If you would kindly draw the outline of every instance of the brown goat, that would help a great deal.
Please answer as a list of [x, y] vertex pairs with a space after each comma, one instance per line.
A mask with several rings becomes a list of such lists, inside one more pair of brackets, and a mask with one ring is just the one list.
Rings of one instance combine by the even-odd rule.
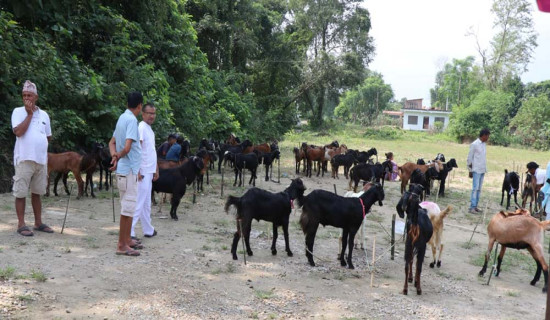
[[429, 167], [434, 167], [438, 173], [442, 167], [442, 162], [438, 160], [426, 165], [420, 165], [410, 162], [408, 162], [401, 166], [398, 166], [399, 174], [401, 181], [401, 194], [405, 191], [410, 178], [413, 171], [418, 168], [422, 173], [426, 173]]
[[296, 170], [296, 174], [299, 174], [301, 161], [302, 163], [303, 161], [303, 169], [305, 172], [306, 168], [306, 161], [305, 154], [303, 150], [296, 147], [294, 147], [293, 152], [295, 157], [296, 165], [295, 163]]
[[[314, 161], [319, 163], [317, 174], [318, 177], [321, 172], [321, 163], [325, 162], [325, 148], [323, 147], [319, 147], [313, 148], [309, 146], [307, 146], [306, 156], [307, 162], [306, 176], [311, 178], [313, 161]], [[323, 177], [324, 175], [324, 170], [322, 175]]]
[[48, 153], [48, 178], [46, 196], [49, 196], [50, 177], [50, 173], [53, 171], [62, 174], [68, 173], [70, 170], [73, 174], [77, 182], [78, 188], [78, 192], [77, 199], [81, 198], [83, 194], [83, 187], [84, 187], [80, 172], [81, 170], [81, 161], [83, 156], [75, 152], [66, 152], [57, 154]]
[[502, 248], [498, 257], [497, 271], [495, 276], [499, 275], [502, 261], [506, 248], [523, 249], [527, 249], [537, 263], [537, 269], [534, 277], [530, 284], [533, 285], [540, 279], [541, 269], [545, 280], [542, 291], [547, 292], [548, 274], [548, 266], [543, 255], [543, 246], [541, 240], [543, 232], [550, 230], [550, 221], [540, 221], [530, 216], [529, 211], [519, 208], [516, 212], [506, 213], [502, 211], [494, 215], [489, 223], [487, 230], [488, 230], [489, 242], [484, 264], [478, 275], [483, 276], [486, 271], [488, 260], [492, 250], [495, 241], [501, 244]]

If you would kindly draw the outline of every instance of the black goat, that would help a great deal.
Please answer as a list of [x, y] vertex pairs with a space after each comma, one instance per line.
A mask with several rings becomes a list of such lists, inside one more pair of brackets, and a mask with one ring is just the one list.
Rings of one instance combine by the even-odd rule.
[[219, 145], [218, 152], [218, 156], [219, 160], [218, 165], [218, 173], [221, 173], [221, 168], [222, 162], [227, 161], [227, 160], [224, 156], [228, 151], [235, 154], [238, 153], [242, 153], [247, 147], [251, 147], [252, 145], [251, 141], [247, 139], [238, 145], [222, 144]]
[[348, 149], [348, 153], [350, 153], [354, 156], [357, 163], [365, 163], [369, 162], [369, 161], [372, 156], [377, 156], [377, 152], [376, 148], [372, 148], [367, 151], [349, 150]]
[[111, 167], [111, 163], [112, 159], [110, 153], [109, 148], [102, 148], [100, 151], [100, 156], [101, 160], [99, 164], [100, 166], [100, 177], [99, 190], [102, 190], [103, 184], [103, 172], [105, 172], [105, 180], [104, 187], [105, 185], [105, 190], [109, 191], [109, 185], [113, 186], [112, 185], [112, 172], [108, 169]]
[[224, 158], [228, 160], [230, 159], [234, 164], [235, 180], [233, 186], [236, 186], [237, 181], [237, 177], [239, 177], [239, 188], [242, 184], [242, 174], [244, 169], [248, 169], [251, 173], [251, 177], [248, 184], [255, 186], [255, 181], [257, 177], [256, 173], [259, 162], [258, 155], [254, 152], [248, 154], [236, 153], [232, 153], [231, 151], [227, 151]]
[[419, 165], [426, 165], [426, 163], [424, 159], [423, 158], [419, 158], [418, 160], [417, 158], [416, 164]]
[[[230, 206], [234, 205], [237, 209], [236, 217], [237, 221], [237, 231], [234, 235], [231, 250], [232, 255], [234, 260], [237, 260], [237, 244], [242, 234], [249, 257], [253, 255], [249, 242], [252, 219], [268, 221], [273, 223], [273, 237], [271, 249], [273, 255], [277, 255], [276, 244], [278, 233], [277, 228], [282, 225], [285, 241], [285, 249], [288, 256], [294, 256], [289, 246], [289, 235], [288, 231], [289, 219], [290, 214], [293, 207], [293, 201], [298, 198], [298, 203], [300, 203], [306, 188], [300, 178], [292, 179], [291, 185], [282, 192], [277, 193], [273, 193], [257, 188], [251, 188], [241, 197], [228, 196], [225, 206], [225, 211], [228, 212]], [[242, 220], [242, 231], [238, 221]]]
[[260, 158], [261, 158], [261, 163], [263, 163], [265, 167], [265, 181], [269, 181], [269, 173], [270, 169], [272, 170], [273, 161], [276, 159], [280, 159], [280, 150], [276, 149], [272, 151], [271, 152], [262, 154]]
[[170, 193], [172, 194], [170, 215], [172, 219], [178, 221], [177, 210], [180, 202], [186, 191], [186, 186], [191, 184], [195, 179], [198, 174], [204, 174], [205, 170], [203, 159], [194, 156], [182, 165], [176, 168], [164, 169], [159, 169], [159, 178], [155, 181], [153, 181], [152, 192], [159, 192]]
[[351, 169], [349, 174], [350, 178], [349, 185], [350, 190], [353, 182], [354, 186], [353, 188], [354, 192], [357, 192], [357, 187], [360, 180], [369, 181], [374, 181], [378, 183], [383, 179], [384, 171], [382, 164], [378, 163], [373, 165], [371, 164], [360, 163], [352, 168]]
[[[451, 158], [448, 162], [444, 163], [443, 162], [443, 167], [438, 174], [433, 176], [433, 179], [438, 180], [440, 181], [440, 185], [438, 193], [439, 198], [440, 197], [445, 197], [445, 186], [446, 180], [450, 171], [454, 168], [458, 168], [458, 166], [455, 159]], [[437, 154], [442, 156], [440, 158], [444, 159], [444, 156], [441, 154]], [[437, 156], [435, 160], [438, 160]], [[427, 194], [431, 194], [428, 191]], [[436, 170], [432, 168], [434, 171]], [[444, 160], [439, 160], [442, 161]]]
[[426, 210], [420, 207], [421, 196], [424, 188], [419, 184], [411, 184], [408, 191], [404, 192], [402, 197], [398, 203], [396, 208], [400, 217], [404, 219], [404, 213], [408, 214], [406, 228], [407, 232], [405, 248], [405, 281], [403, 290], [403, 294], [408, 295], [408, 283], [412, 281], [412, 266], [415, 253], [417, 261], [416, 266], [415, 280], [414, 284], [417, 290], [418, 295], [422, 294], [420, 279], [424, 257], [425, 257], [426, 245], [432, 236], [433, 232], [433, 227]]
[[520, 207], [517, 201], [517, 193], [519, 189], [520, 185], [520, 179], [518, 173], [513, 171], [509, 173], [505, 168], [504, 172], [505, 174], [502, 186], [501, 201], [500, 205], [503, 206], [504, 195], [505, 191], [507, 196], [506, 211], [510, 206], [510, 200], [512, 193], [514, 196], [514, 201], [517, 207]]
[[332, 175], [333, 178], [339, 178], [338, 175], [339, 166], [343, 166], [344, 168], [344, 175], [346, 179], [348, 179], [349, 171], [351, 167], [354, 163], [356, 163], [355, 157], [351, 154], [347, 153], [348, 154], [340, 154], [336, 155], [331, 159]]
[[[384, 198], [384, 190], [380, 184], [376, 184], [358, 198], [346, 198], [324, 190], [315, 190], [305, 197], [302, 204], [303, 205], [300, 223], [305, 236], [306, 250], [306, 256], [310, 265], [315, 266], [313, 258], [313, 248], [315, 236], [320, 223], [324, 226], [328, 225], [343, 229], [342, 238], [342, 249], [340, 253], [340, 258], [341, 266], [347, 266], [351, 269], [355, 269], [352, 262], [353, 245], [355, 236], [362, 223], [365, 216], [370, 210], [371, 206], [378, 200], [380, 207]], [[349, 252], [346, 260], [345, 253], [347, 245], [349, 245]]]

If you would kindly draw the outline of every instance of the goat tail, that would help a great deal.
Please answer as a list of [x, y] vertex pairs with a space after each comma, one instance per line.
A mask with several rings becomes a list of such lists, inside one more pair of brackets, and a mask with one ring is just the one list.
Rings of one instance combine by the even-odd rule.
[[448, 205], [447, 208], [442, 211], [441, 212], [439, 216], [441, 221], [442, 220], [446, 217], [446, 216], [452, 212], [453, 208], [451, 205]]
[[224, 207], [225, 212], [228, 213], [230, 206], [234, 205], [236, 207], [237, 211], [236, 216], [238, 217], [240, 216], [241, 208], [241, 199], [240, 197], [230, 196], [232, 195], [228, 196], [228, 197]]
[[412, 243], [413, 247], [415, 243], [418, 239], [420, 233], [420, 229], [418, 224], [413, 224], [409, 226], [408, 237], [410, 237], [412, 241]]

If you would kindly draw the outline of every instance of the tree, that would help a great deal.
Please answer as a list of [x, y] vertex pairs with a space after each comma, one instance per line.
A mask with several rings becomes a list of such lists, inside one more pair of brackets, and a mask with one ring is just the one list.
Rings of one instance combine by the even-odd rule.
[[334, 114], [339, 117], [355, 121], [359, 120], [362, 124], [370, 125], [379, 114], [389, 106], [394, 96], [392, 88], [389, 84], [385, 84], [381, 75], [377, 73], [374, 73], [365, 79], [363, 83], [354, 89], [346, 92], [340, 103], [335, 109]]
[[550, 108], [550, 101], [546, 95], [542, 94], [536, 97], [531, 97], [524, 101], [516, 116], [512, 120], [509, 126], [516, 129], [514, 135], [520, 138], [523, 144], [532, 146], [541, 149], [548, 149], [550, 143], [548, 138], [550, 134]]
[[490, 43], [489, 48], [485, 49], [481, 47], [477, 35], [470, 31], [468, 34], [475, 37], [479, 55], [480, 55], [486, 83], [491, 91], [500, 87], [505, 77], [510, 76], [520, 75], [527, 70], [527, 67], [537, 46], [537, 35], [534, 29], [531, 13], [531, 3], [526, 0], [494, 0], [491, 11], [496, 16], [492, 27], [497, 30]]
[[430, 90], [431, 96], [431, 104], [435, 107], [452, 109], [453, 106], [460, 105], [469, 105], [472, 100], [483, 87], [479, 68], [475, 66], [475, 57], [469, 56], [464, 59], [453, 59], [451, 63], [446, 63], [442, 70], [437, 73], [436, 78], [436, 87]]
[[359, 6], [360, 0], [291, 0], [289, 4], [291, 23], [296, 30], [296, 39], [301, 42], [305, 41], [307, 52], [302, 58], [300, 79], [302, 83], [298, 92], [302, 99], [301, 105], [311, 112], [313, 126], [320, 126], [323, 121], [323, 114], [327, 104], [334, 101], [334, 97], [338, 97], [340, 89], [344, 87], [351, 87], [360, 83], [364, 77], [359, 75], [371, 61], [374, 51], [373, 39], [368, 35], [371, 27], [369, 11]]

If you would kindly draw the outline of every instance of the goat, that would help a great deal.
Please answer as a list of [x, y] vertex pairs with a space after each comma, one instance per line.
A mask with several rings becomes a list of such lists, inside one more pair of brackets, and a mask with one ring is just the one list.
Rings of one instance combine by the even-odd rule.
[[262, 154], [261, 157], [261, 162], [264, 164], [265, 168], [265, 181], [269, 181], [269, 173], [270, 167], [272, 170], [273, 161], [276, 159], [280, 159], [280, 151], [278, 150], [274, 150], [274, 151], [267, 153]]
[[[253, 255], [249, 241], [252, 219], [272, 222], [273, 226], [273, 237], [271, 249], [273, 255], [277, 255], [276, 244], [278, 233], [277, 228], [282, 225], [285, 241], [285, 250], [291, 258], [293, 254], [289, 246], [289, 236], [288, 229], [290, 213], [294, 207], [293, 202], [296, 198], [299, 204], [306, 189], [301, 179], [297, 178], [292, 180], [290, 186], [283, 191], [278, 193], [273, 193], [257, 188], [251, 188], [241, 197], [229, 196], [225, 204], [226, 213], [232, 205], [236, 207], [237, 230], [234, 235], [231, 250], [233, 259], [237, 261], [237, 244], [242, 234], [249, 257]], [[240, 227], [239, 220], [242, 220], [242, 230]]]
[[[454, 168], [458, 168], [455, 158], [451, 158], [448, 162], [442, 163], [441, 170], [436, 175], [435, 172], [431, 175], [431, 179], [440, 181], [439, 186], [438, 197], [444, 197], [445, 187], [446, 180], [450, 171]], [[444, 161], [445, 157], [441, 154], [439, 154], [434, 161]], [[432, 171], [437, 171], [434, 166]], [[430, 194], [429, 189], [427, 191], [428, 196]]]
[[86, 178], [85, 182], [84, 191], [85, 196], [88, 196], [87, 190], [88, 184], [90, 187], [91, 198], [95, 198], [93, 180], [93, 175], [96, 169], [101, 163], [101, 159], [100, 152], [104, 149], [104, 145], [95, 141], [92, 145], [92, 149], [90, 153], [84, 155], [81, 161], [81, 172], [86, 172]]
[[509, 173], [505, 168], [504, 172], [505, 174], [502, 186], [501, 197], [501, 202], [500, 204], [502, 207], [504, 198], [505, 191], [507, 196], [506, 211], [510, 206], [510, 200], [512, 193], [514, 196], [514, 200], [517, 207], [520, 205], [517, 202], [517, 193], [520, 187], [520, 179], [518, 173], [513, 171]]
[[253, 152], [255, 150], [256, 150], [261, 153], [268, 153], [272, 151], [270, 146], [268, 143], [264, 143], [262, 144], [249, 146], [241, 153], [246, 154]]
[[159, 169], [159, 178], [155, 181], [153, 181], [152, 188], [153, 192], [163, 192], [172, 194], [170, 215], [172, 219], [178, 221], [177, 210], [180, 202], [186, 191], [186, 186], [191, 184], [195, 179], [198, 174], [204, 174], [206, 169], [202, 158], [196, 157], [191, 157], [189, 161], [187, 161], [182, 165], [174, 168], [164, 169]]
[[383, 165], [379, 163], [372, 165], [370, 164], [360, 163], [350, 169], [349, 178], [350, 176], [349, 184], [349, 188], [351, 191], [352, 183], [354, 183], [353, 191], [357, 193], [357, 186], [360, 180], [369, 181], [373, 180], [379, 183], [382, 178], [383, 180], [384, 170]]
[[[433, 269], [436, 264], [438, 268], [441, 266], [441, 257], [443, 249], [442, 239], [443, 231], [444, 226], [443, 221], [446, 216], [451, 213], [453, 207], [449, 206], [444, 210], [442, 212], [439, 207], [436, 203], [432, 202], [425, 201], [420, 203], [420, 207], [428, 211], [427, 212], [433, 227], [433, 234], [428, 243], [431, 247], [432, 251], [433, 261], [429, 266]], [[439, 250], [439, 254], [436, 262], [436, 255], [438, 249]]]
[[[217, 160], [217, 158], [214, 152], [206, 150], [207, 149], [200, 149], [196, 154], [196, 156], [202, 159], [203, 159], [204, 164], [207, 178], [207, 184], [209, 184], [209, 168], [210, 170], [212, 164]], [[197, 184], [196, 188], [197, 192], [203, 192], [204, 190], [203, 191], [204, 174], [198, 174], [197, 179]]]
[[[52, 171], [62, 174], [69, 173], [67, 172], [72, 171], [75, 178], [77, 182], [78, 188], [78, 192], [77, 199], [81, 198], [83, 194], [83, 181], [81, 177], [80, 170], [80, 164], [83, 156], [75, 152], [65, 152], [57, 154], [48, 153], [48, 176], [46, 196], [49, 196], [50, 175]], [[69, 191], [65, 185], [66, 193], [69, 194]], [[59, 194], [55, 193], [56, 197]]]
[[293, 151], [295, 158], [295, 164], [296, 174], [299, 174], [300, 170], [300, 165], [302, 161], [303, 163], [303, 169], [305, 172], [306, 168], [306, 159], [304, 151], [302, 149], [295, 147], [294, 147]]
[[[303, 198], [303, 204], [302, 213], [300, 219], [300, 224], [305, 235], [306, 251], [306, 256], [310, 265], [315, 266], [313, 258], [313, 248], [315, 237], [319, 224], [324, 226], [328, 225], [343, 229], [343, 243], [340, 255], [341, 266], [348, 266], [348, 268], [353, 269], [352, 257], [354, 238], [365, 216], [370, 210], [371, 206], [377, 201], [381, 207], [384, 199], [384, 190], [380, 184], [376, 184], [358, 198], [345, 198], [324, 190], [315, 190]], [[345, 256], [346, 245], [349, 245], [349, 252], [346, 260]]]
[[538, 185], [536, 180], [536, 176], [531, 174], [532, 173], [527, 172], [523, 190], [522, 193], [522, 203], [521, 207], [524, 208], [527, 202], [527, 198], [530, 198], [529, 205], [529, 211], [533, 212], [532, 211], [533, 207], [533, 202], [535, 202], [535, 209], [537, 209], [538, 199]]
[[347, 180], [348, 178], [349, 171], [351, 167], [356, 161], [353, 155], [351, 154], [338, 154], [333, 157], [330, 161], [331, 161], [332, 173], [332, 178], [339, 178], [338, 175], [339, 166], [343, 166], [344, 168], [344, 175]]
[[[356, 193], [352, 192], [354, 191], [349, 191], [344, 194], [345, 199], [346, 198], [358, 198], [371, 188], [375, 184], [371, 182], [366, 182], [363, 184], [363, 188], [360, 192]], [[360, 248], [364, 250], [363, 240], [364, 242], [365, 237], [363, 229], [364, 226], [366, 221], [366, 215], [363, 220], [359, 230], [360, 234], [359, 239], [360, 237]], [[339, 242], [338, 259], [340, 259], [340, 255], [342, 243], [342, 236], [339, 237]], [[354, 248], [357, 249], [357, 244], [355, 240], [354, 243]]]
[[227, 160], [224, 156], [227, 151], [231, 152], [232, 153], [243, 153], [244, 150], [249, 147], [253, 145], [252, 144], [248, 138], [241, 143], [237, 145], [224, 144], [220, 144], [218, 151], [218, 160], [219, 158], [218, 167], [218, 173], [222, 174], [221, 173], [221, 168], [222, 162], [227, 161]]
[[484, 264], [478, 276], [483, 276], [487, 269], [487, 265], [494, 243], [497, 242], [501, 244], [502, 248], [498, 257], [497, 270], [495, 276], [499, 276], [502, 261], [506, 248], [523, 249], [527, 249], [537, 263], [537, 269], [535, 275], [530, 284], [535, 285], [540, 278], [541, 269], [544, 275], [544, 283], [542, 292], [547, 293], [548, 275], [548, 266], [544, 258], [543, 251], [543, 246], [541, 240], [544, 231], [550, 231], [550, 220], [540, 221], [532, 217], [526, 209], [519, 209], [514, 213], [507, 213], [500, 211], [493, 216], [487, 227], [489, 241]]
[[425, 256], [426, 245], [432, 236], [433, 232], [433, 227], [426, 210], [420, 207], [420, 201], [421, 195], [424, 190], [423, 186], [419, 184], [411, 184], [409, 191], [404, 192], [396, 208], [400, 217], [404, 219], [404, 213], [407, 213], [407, 234], [405, 248], [405, 281], [402, 293], [408, 295], [408, 283], [412, 281], [412, 267], [415, 253], [417, 261], [416, 266], [415, 280], [414, 284], [417, 290], [417, 294], [421, 296], [422, 292], [420, 281], [423, 261]]
[[103, 172], [105, 172], [105, 180], [104, 187], [105, 185], [105, 190], [109, 191], [109, 185], [113, 186], [112, 185], [112, 172], [108, 169], [111, 167], [111, 163], [112, 159], [110, 153], [109, 148], [102, 148], [99, 153], [100, 157], [101, 160], [99, 164], [100, 166], [100, 177], [99, 190], [102, 190], [103, 186]]
[[436, 161], [426, 165], [418, 165], [411, 162], [408, 162], [401, 166], [397, 166], [400, 173], [401, 181], [401, 192], [402, 194], [405, 190], [410, 178], [413, 171], [418, 168], [424, 173], [428, 170], [429, 167], [434, 167], [437, 172], [441, 171], [441, 161]]
[[235, 180], [233, 186], [236, 186], [237, 181], [237, 177], [239, 177], [239, 188], [242, 184], [242, 174], [244, 169], [248, 169], [251, 173], [251, 176], [249, 181], [249, 185], [251, 184], [255, 187], [256, 174], [257, 168], [259, 163], [257, 154], [253, 152], [248, 154], [236, 153], [232, 153], [231, 151], [227, 151], [224, 157], [233, 161], [234, 165]]
[[376, 148], [372, 148], [367, 151], [349, 150], [347, 151], [354, 155], [356, 162], [360, 163], [364, 163], [371, 162], [370, 158], [373, 156], [377, 156], [377, 152]]

